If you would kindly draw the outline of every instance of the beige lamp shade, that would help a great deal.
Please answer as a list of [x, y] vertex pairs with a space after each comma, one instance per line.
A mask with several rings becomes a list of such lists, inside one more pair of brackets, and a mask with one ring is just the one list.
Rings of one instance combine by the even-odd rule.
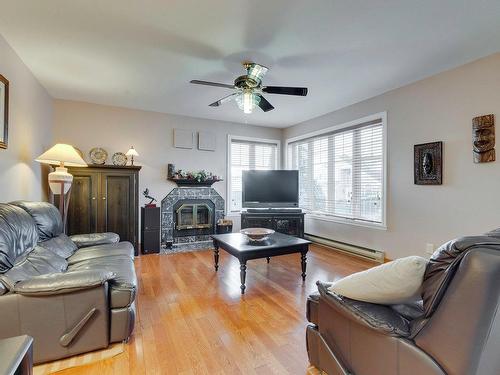
[[59, 165], [54, 172], [51, 172], [48, 176], [49, 185], [53, 193], [57, 195], [62, 193], [65, 194], [69, 191], [74, 177], [70, 174], [65, 166], [82, 167], [87, 167], [86, 163], [75, 149], [73, 146], [65, 144], [57, 144], [51, 148], [36, 159], [35, 160], [41, 163]]
[[42, 163], [59, 165], [63, 166], [78, 167], [85, 167], [88, 165], [86, 163], [79, 154], [73, 146], [66, 144], [56, 144], [51, 148], [35, 159], [38, 162]]
[[131, 146], [131, 148], [127, 151], [126, 156], [133, 156], [131, 157], [139, 156], [139, 155], [133, 146]]
[[131, 146], [131, 148], [127, 151], [126, 156], [131, 158], [131, 164], [133, 167], [134, 163], [134, 157], [139, 156], [139, 155], [133, 146]]

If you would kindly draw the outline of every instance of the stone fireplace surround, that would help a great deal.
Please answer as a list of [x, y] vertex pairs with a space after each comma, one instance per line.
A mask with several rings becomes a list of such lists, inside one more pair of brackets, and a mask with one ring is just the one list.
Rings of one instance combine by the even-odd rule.
[[[163, 250], [166, 253], [189, 251], [196, 249], [201, 249], [212, 248], [212, 242], [209, 235], [215, 233], [215, 223], [220, 219], [224, 219], [224, 200], [213, 187], [192, 187], [191, 186], [174, 188], [161, 202], [161, 242]], [[198, 199], [200, 202], [207, 201], [212, 201], [214, 208], [214, 213], [213, 228], [210, 234], [203, 230], [196, 234], [196, 231], [185, 231], [187, 235], [183, 235], [182, 231], [175, 231], [175, 209], [180, 201], [196, 202]]]

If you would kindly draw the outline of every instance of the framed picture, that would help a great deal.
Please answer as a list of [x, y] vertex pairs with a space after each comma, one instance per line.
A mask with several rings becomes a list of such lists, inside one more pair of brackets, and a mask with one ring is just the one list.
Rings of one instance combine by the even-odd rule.
[[9, 81], [4, 77], [0, 74], [0, 148], [6, 149], [8, 145], [8, 120], [9, 98]]
[[439, 142], [435, 142], [416, 145], [414, 147], [414, 184], [419, 185], [442, 185], [442, 171], [443, 167], [442, 156], [443, 144], [440, 140]]

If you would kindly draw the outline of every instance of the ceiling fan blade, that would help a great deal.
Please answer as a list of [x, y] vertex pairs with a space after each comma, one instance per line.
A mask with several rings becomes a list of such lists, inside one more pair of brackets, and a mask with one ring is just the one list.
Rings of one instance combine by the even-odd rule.
[[196, 84], [219, 87], [233, 89], [234, 87], [234, 85], [225, 84], [199, 80], [191, 80], [190, 83], [195, 84]]
[[306, 96], [308, 92], [308, 89], [304, 87], [290, 87], [272, 86], [262, 87], [262, 91], [267, 93], [274, 94], [292, 95], [301, 96]]
[[260, 98], [258, 105], [264, 112], [267, 112], [273, 110], [274, 108], [262, 95], [258, 95]]
[[210, 104], [208, 106], [217, 107], [233, 99], [238, 93], [234, 93], [222, 98], [217, 101]]

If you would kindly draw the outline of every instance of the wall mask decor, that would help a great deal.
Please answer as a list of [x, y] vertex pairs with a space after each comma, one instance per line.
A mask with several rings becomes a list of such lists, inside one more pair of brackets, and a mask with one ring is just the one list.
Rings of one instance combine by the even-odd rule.
[[442, 185], [442, 170], [443, 166], [442, 161], [442, 147], [443, 143], [439, 141], [440, 142], [435, 142], [416, 145], [414, 147], [414, 183], [418, 185]]
[[495, 161], [495, 139], [494, 114], [490, 114], [473, 118], [472, 123], [473, 149], [473, 159], [474, 163], [483, 163]]
[[8, 126], [9, 104], [9, 81], [4, 77], [0, 74], [0, 148], [6, 149], [8, 146]]

